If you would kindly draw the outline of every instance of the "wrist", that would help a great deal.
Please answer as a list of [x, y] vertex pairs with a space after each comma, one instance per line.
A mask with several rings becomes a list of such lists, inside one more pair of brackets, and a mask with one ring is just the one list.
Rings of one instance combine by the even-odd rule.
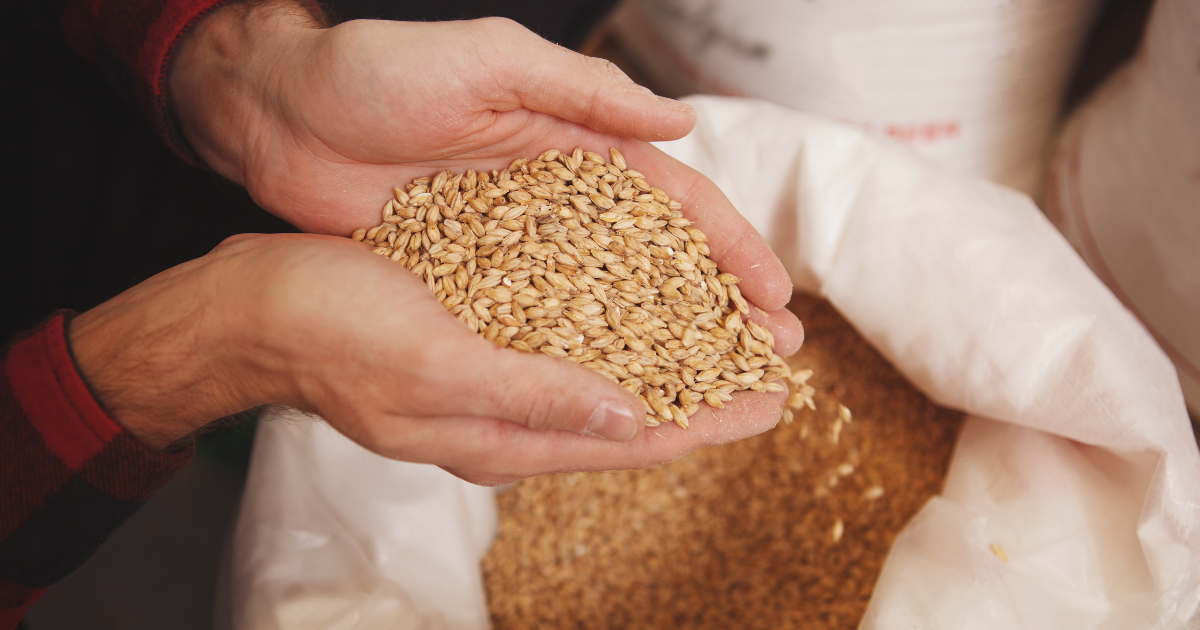
[[202, 259], [168, 271], [73, 319], [68, 329], [68, 339], [78, 371], [101, 406], [119, 424], [152, 448], [163, 449], [212, 421], [279, 398], [267, 386], [270, 379], [250, 366], [252, 356], [244, 329], [238, 329], [238, 306], [220, 298], [209, 272], [212, 264]]
[[270, 131], [277, 124], [280, 87], [288, 70], [308, 47], [307, 41], [321, 31], [323, 17], [314, 4], [290, 0], [277, 0], [265, 2], [236, 2], [223, 6], [203, 18], [181, 40], [172, 57], [167, 78], [168, 102], [183, 135], [202, 160], [216, 171], [238, 183], [246, 185], [248, 164], [254, 150], [263, 150]]

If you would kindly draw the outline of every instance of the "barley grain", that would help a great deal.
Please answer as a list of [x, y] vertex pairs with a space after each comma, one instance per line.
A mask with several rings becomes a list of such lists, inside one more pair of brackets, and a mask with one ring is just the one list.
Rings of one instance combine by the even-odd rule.
[[787, 364], [773, 354], [774, 338], [764, 326], [749, 320], [750, 310], [734, 275], [720, 271], [708, 255], [707, 236], [680, 213], [681, 205], [629, 167], [619, 150], [609, 149], [610, 163], [600, 154], [577, 148], [569, 154], [550, 149], [534, 160], [516, 159], [503, 171], [455, 173], [444, 171], [395, 188], [381, 211], [380, 225], [355, 231], [352, 238], [371, 244], [374, 252], [413, 271], [460, 321], [497, 346], [573, 360], [618, 383], [641, 398], [647, 410], [647, 426], [671, 421], [685, 428], [702, 402], [719, 409], [739, 390], [789, 394], [781, 416], [788, 423], [802, 406], [814, 409], [808, 371], [793, 374]]

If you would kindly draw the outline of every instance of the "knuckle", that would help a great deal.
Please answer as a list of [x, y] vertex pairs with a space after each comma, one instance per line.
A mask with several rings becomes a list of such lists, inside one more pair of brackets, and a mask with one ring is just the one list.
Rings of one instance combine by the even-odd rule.
[[333, 51], [342, 52], [353, 47], [358, 42], [362, 40], [364, 33], [369, 27], [363, 20], [351, 20], [339, 24], [325, 31], [325, 42]]
[[238, 234], [228, 237], [221, 241], [213, 250], [215, 252], [238, 248], [239, 245], [245, 246], [254, 244], [263, 240], [263, 235], [257, 234]]
[[[450, 390], [458, 383], [458, 375], [468, 368], [469, 350], [456, 339], [436, 334], [437, 339], [431, 343], [414, 343], [406, 345], [403, 358], [406, 372], [423, 375], [425, 380], [431, 384], [436, 384], [441, 388]], [[446, 360], [448, 356], [461, 357], [465, 360], [451, 362]]]
[[550, 430], [565, 430], [577, 432], [583, 430], [582, 421], [571, 411], [569, 393], [562, 385], [540, 382], [531, 386], [527, 386], [511, 391], [509, 395], [508, 408], [513, 410], [514, 419], [531, 429], [543, 431]]
[[505, 37], [520, 36], [527, 33], [532, 35], [532, 31], [530, 31], [519, 23], [509, 18], [503, 17], [493, 16], [473, 20], [477, 27], [487, 34], [498, 37]]
[[616, 79], [625, 82], [632, 82], [628, 75], [615, 64], [606, 59], [581, 55], [586, 68], [594, 74], [607, 79]]

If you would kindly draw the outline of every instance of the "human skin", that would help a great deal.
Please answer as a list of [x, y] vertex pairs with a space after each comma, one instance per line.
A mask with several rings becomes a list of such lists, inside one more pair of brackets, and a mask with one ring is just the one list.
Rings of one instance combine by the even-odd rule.
[[[574, 362], [494, 347], [448, 313], [415, 275], [350, 239], [318, 235], [243, 235], [231, 238], [205, 256], [163, 272], [73, 320], [68, 330], [73, 352], [84, 378], [113, 417], [151, 446], [161, 449], [220, 417], [263, 404], [280, 402], [321, 416], [341, 432], [372, 451], [395, 459], [436, 464], [476, 484], [498, 484], [552, 471], [642, 468], [672, 460], [696, 448], [743, 439], [776, 425], [781, 396], [745, 391], [719, 411], [703, 406], [686, 431], [672, 424], [638, 432], [645, 415], [639, 402], [626, 390]], [[596, 408], [605, 401], [639, 410], [627, 441], [598, 439], [581, 434]], [[800, 342], [794, 337], [778, 350], [793, 353]]]
[[[744, 392], [722, 410], [703, 408], [686, 431], [673, 426], [642, 431], [642, 405], [624, 389], [571, 362], [495, 348], [463, 327], [410, 272], [346, 239], [307, 235], [232, 238], [207, 256], [167, 271], [75, 319], [68, 334], [82, 373], [114, 418], [152, 446], [163, 448], [217, 418], [264, 403], [282, 403], [318, 414], [362, 446], [388, 457], [437, 464], [472, 482], [494, 484], [554, 471], [641, 468], [668, 461], [697, 448], [741, 439], [775, 426], [782, 397]], [[493, 19], [434, 24], [358, 21], [324, 29], [298, 8], [273, 2], [226, 6], [204, 19], [180, 45], [169, 74], [171, 104], [190, 143], [213, 169], [246, 187], [258, 204], [305, 230], [340, 235], [374, 223], [393, 186], [442, 169], [496, 168], [551, 148], [620, 149], [632, 165], [683, 204], [683, 213], [710, 237], [711, 256], [723, 269], [742, 277], [742, 294], [756, 306], [751, 317], [769, 327], [783, 356], [798, 350], [804, 331], [785, 308], [792, 287], [778, 259], [711, 181], [647, 143], [686, 135], [696, 119], [690, 107], [651, 95], [608, 64], [554, 46], [510, 21]]]
[[684, 137], [696, 123], [691, 106], [657, 96], [631, 81], [612, 64], [555, 46], [512, 21], [498, 18], [436, 23], [357, 20], [326, 29], [316, 27], [311, 18], [285, 4], [230, 5], [202, 21], [179, 48], [168, 79], [171, 102], [187, 138], [209, 166], [246, 188], [257, 204], [307, 232], [348, 235], [357, 228], [376, 224], [393, 187], [444, 169], [498, 169], [553, 148], [569, 151], [578, 145], [606, 156], [608, 147], [617, 147], [634, 167], [683, 205], [683, 213], [710, 237], [711, 257], [725, 270], [740, 276], [743, 296], [768, 312], [784, 308], [793, 288], [780, 260], [712, 182], [648, 143]]

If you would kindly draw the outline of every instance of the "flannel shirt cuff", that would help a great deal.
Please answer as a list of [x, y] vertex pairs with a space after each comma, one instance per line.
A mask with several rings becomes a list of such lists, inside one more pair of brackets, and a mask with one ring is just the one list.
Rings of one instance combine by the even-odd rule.
[[17, 620], [46, 587], [66, 576], [89, 558], [113, 530], [126, 520], [151, 494], [191, 460], [195, 447], [190, 444], [176, 452], [158, 451], [147, 446], [114, 421], [92, 395], [73, 362], [65, 330], [72, 313], [61, 312], [14, 340], [0, 362], [0, 630], [12, 619]]
[[203, 163], [187, 141], [167, 108], [167, 71], [172, 54], [182, 37], [206, 15], [231, 0], [136, 0], [132, 1], [100, 0], [68, 0], [61, 14], [60, 22], [68, 45], [78, 54], [97, 65], [117, 90], [139, 104], [147, 114], [154, 129], [176, 154], [192, 165], [203, 167]]
[[[180, 41], [199, 21], [213, 11], [236, 0], [66, 0], [58, 18], [68, 46], [85, 59], [96, 65], [118, 92], [141, 105], [156, 132], [177, 155], [192, 165], [203, 168], [205, 164], [183, 134], [168, 105], [167, 90], [167, 75], [171, 59]], [[288, 0], [305, 11], [320, 25], [329, 25], [327, 17], [316, 0]]]

